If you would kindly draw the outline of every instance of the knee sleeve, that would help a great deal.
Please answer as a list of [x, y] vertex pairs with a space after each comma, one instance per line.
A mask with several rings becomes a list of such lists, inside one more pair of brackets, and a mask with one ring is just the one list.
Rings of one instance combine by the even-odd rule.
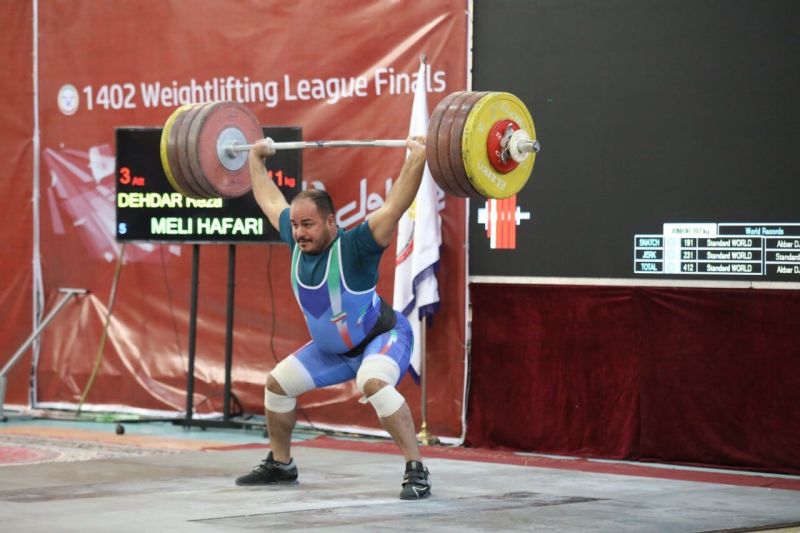
[[265, 405], [268, 410], [279, 413], [283, 413], [293, 411], [296, 405], [296, 397], [305, 392], [315, 387], [313, 379], [303, 365], [293, 356], [289, 356], [277, 365], [270, 374], [279, 384], [286, 394], [284, 395], [272, 392], [265, 387]]
[[296, 398], [275, 393], [265, 388], [265, 406], [268, 411], [279, 413], [285, 413], [293, 411], [296, 406]]
[[383, 355], [370, 355], [365, 357], [358, 371], [356, 379], [357, 386], [359, 391], [364, 395], [364, 386], [369, 379], [377, 379], [391, 386], [395, 386], [400, 376], [400, 370], [396, 362], [388, 357]]
[[405, 399], [394, 387], [400, 376], [400, 369], [395, 361], [383, 355], [373, 355], [365, 357], [358, 371], [356, 381], [359, 390], [363, 395], [366, 382], [370, 379], [376, 379], [387, 384], [376, 393], [366, 399], [375, 409], [379, 417], [384, 418], [394, 414], [405, 403]]
[[391, 385], [387, 385], [371, 396], [366, 398], [372, 405], [379, 417], [384, 418], [390, 416], [399, 410], [405, 402], [404, 397], [397, 391], [395, 387]]

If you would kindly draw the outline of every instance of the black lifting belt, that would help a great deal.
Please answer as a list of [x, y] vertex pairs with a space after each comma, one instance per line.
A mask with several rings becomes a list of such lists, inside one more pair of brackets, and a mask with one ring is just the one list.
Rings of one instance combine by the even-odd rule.
[[356, 357], [361, 355], [365, 347], [373, 340], [380, 335], [394, 328], [396, 324], [396, 317], [395, 312], [389, 304], [385, 302], [383, 298], [380, 298], [380, 314], [375, 324], [372, 329], [360, 343], [348, 351], [341, 354], [348, 357]]

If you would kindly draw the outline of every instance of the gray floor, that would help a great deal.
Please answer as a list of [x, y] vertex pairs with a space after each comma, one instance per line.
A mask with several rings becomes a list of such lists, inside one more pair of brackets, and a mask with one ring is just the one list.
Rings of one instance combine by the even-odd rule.
[[361, 531], [387, 530], [486, 531], [634, 531], [671, 532], [756, 529], [800, 524], [800, 491], [737, 486], [447, 459], [427, 459], [434, 481], [433, 497], [412, 503], [398, 500], [403, 463], [396, 455], [296, 446], [293, 451], [300, 468], [300, 483], [293, 486], [248, 488], [235, 487], [232, 480], [264, 458], [264, 449], [240, 449], [232, 451], [196, 451], [96, 460], [7, 466], [0, 468], [0, 528], [3, 532], [102, 531], [165, 531], [322, 530]]

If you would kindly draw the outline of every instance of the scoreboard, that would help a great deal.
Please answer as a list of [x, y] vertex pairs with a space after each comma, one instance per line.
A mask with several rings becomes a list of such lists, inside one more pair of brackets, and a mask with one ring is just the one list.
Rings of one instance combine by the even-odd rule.
[[[196, 199], [183, 196], [171, 186], [163, 170], [160, 157], [161, 128], [116, 128], [116, 239], [121, 242], [143, 241], [148, 242], [219, 243], [276, 242], [281, 238], [261, 210], [251, 192], [234, 199], [211, 198], [207, 199]], [[289, 202], [300, 191], [302, 181], [301, 150], [282, 150], [265, 160], [266, 170]], [[302, 130], [296, 127], [265, 127], [264, 136], [279, 141], [302, 141]]]
[[753, 276], [776, 280], [800, 280], [800, 224], [664, 224], [663, 233], [656, 235], [636, 235], [634, 245], [633, 273], [638, 274], [680, 274], [688, 276], [705, 275], [730, 276]]
[[[570, 279], [659, 283], [704, 281], [725, 284], [786, 282], [786, 289], [800, 283], [800, 147], [800, 78], [799, 1], [789, 0], [750, 2], [675, 0], [666, 3], [625, 0], [606, 2], [475, 0], [472, 90], [506, 90], [520, 97], [532, 113], [541, 147], [530, 180], [514, 199], [469, 201], [469, 270], [471, 278], [542, 278], [544, 282], [570, 283]], [[525, 50], [524, 61], [507, 50]]]

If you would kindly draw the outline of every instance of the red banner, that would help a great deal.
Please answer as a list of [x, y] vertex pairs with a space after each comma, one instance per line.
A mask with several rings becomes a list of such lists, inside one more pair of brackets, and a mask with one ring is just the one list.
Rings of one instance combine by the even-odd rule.
[[[108, 3], [45, 0], [38, 3], [38, 80], [41, 139], [40, 237], [46, 306], [53, 307], [59, 287], [84, 287], [92, 293], [67, 305], [45, 332], [37, 368], [37, 395], [40, 406], [76, 406], [96, 365], [100, 368], [85, 404], [181, 412], [185, 406], [191, 262], [191, 246], [142, 243], [127, 244], [104, 349], [99, 351], [120, 247], [115, 241], [115, 186], [114, 129], [125, 126], [160, 126], [179, 104], [232, 99], [246, 104], [264, 125], [301, 126], [306, 140], [406, 138], [419, 56], [426, 53], [429, 66], [425, 79], [430, 109], [448, 93], [466, 88], [468, 8], [464, 0], [411, 3], [363, 0], [331, 3], [302, 0], [291, 3], [137, 0]], [[287, 281], [289, 256], [285, 245], [238, 245], [236, 269], [232, 391], [248, 412], [263, 412], [263, 385], [267, 371], [309, 338]], [[435, 434], [458, 437], [462, 432], [465, 326], [465, 207], [463, 199], [442, 198], [443, 238], [440, 284], [442, 307], [428, 333], [428, 425]], [[21, 119], [2, 134], [11, 151], [3, 170], [15, 169], [15, 180], [6, 187], [5, 203], [15, 227], [3, 227], [3, 242], [15, 252], [13, 262], [3, 261], [3, 272], [14, 285], [0, 293], [0, 303], [11, 312], [0, 333], [5, 353], [11, 353], [30, 329], [31, 237], [30, 122]], [[306, 150], [303, 154], [303, 185], [327, 189], [337, 203], [339, 224], [350, 227], [381, 205], [406, 156], [402, 149]], [[203, 245], [200, 254], [199, 302], [194, 402], [198, 413], [222, 412], [225, 349], [227, 245]], [[299, 419], [342, 426], [379, 427], [373, 411], [358, 404], [354, 383], [312, 392], [301, 398]], [[4, 101], [6, 116], [30, 115], [30, 46], [6, 54], [20, 72], [8, 94], [25, 96]], [[3, 35], [4, 49], [32, 42], [31, 9], [15, 5], [3, 20], [19, 20]], [[379, 293], [392, 297], [394, 245], [380, 266]], [[27, 403], [23, 371], [15, 369], [7, 403]], [[408, 378], [399, 387], [418, 416], [420, 391]]]
[[[33, 193], [33, 117], [32, 50], [32, 6], [23, 2], [0, 2], [0, 18], [3, 22], [4, 31], [0, 32], [0, 53], [4, 59], [4, 75], [0, 77], [0, 108], [3, 116], [0, 139], [3, 149], [0, 153], [0, 185], [4, 193], [0, 196], [0, 207], [3, 213], [3, 222], [0, 226], [0, 240], [3, 256], [0, 262], [0, 302], [3, 318], [0, 322], [0, 368], [4, 367], [7, 361], [32, 331], [32, 304], [33, 204], [31, 200]], [[30, 357], [25, 357], [8, 375], [7, 401], [27, 403], [30, 368]]]

